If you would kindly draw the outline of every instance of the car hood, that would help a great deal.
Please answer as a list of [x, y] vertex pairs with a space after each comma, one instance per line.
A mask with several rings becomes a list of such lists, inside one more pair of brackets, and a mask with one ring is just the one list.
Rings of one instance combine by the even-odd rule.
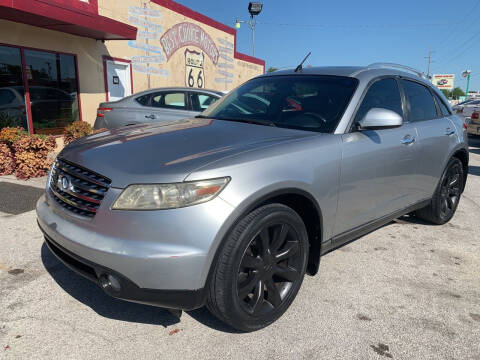
[[311, 132], [220, 120], [195, 118], [152, 124], [131, 126], [103, 132], [77, 140], [64, 148], [59, 157], [112, 179], [112, 186], [122, 188], [133, 183], [154, 183], [181, 182], [192, 171], [209, 163], [238, 153], [271, 145], [276, 143], [317, 135]]

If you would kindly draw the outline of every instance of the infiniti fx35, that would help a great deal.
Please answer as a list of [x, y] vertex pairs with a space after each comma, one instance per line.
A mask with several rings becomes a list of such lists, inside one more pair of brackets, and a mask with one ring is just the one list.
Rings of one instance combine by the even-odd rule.
[[466, 182], [468, 165], [467, 136], [462, 120], [453, 114], [443, 95], [419, 74], [399, 66], [372, 65], [367, 67], [326, 67], [279, 71], [252, 79], [231, 92], [195, 118], [110, 130], [78, 140], [65, 147], [55, 160], [49, 175], [45, 194], [37, 203], [38, 223], [52, 252], [70, 268], [100, 285], [106, 293], [117, 298], [174, 309], [190, 310], [206, 305], [215, 316], [241, 331], [253, 331], [269, 325], [281, 316], [292, 303], [306, 274], [313, 275], [319, 270], [320, 256], [406, 213], [437, 225], [447, 223], [455, 213]]

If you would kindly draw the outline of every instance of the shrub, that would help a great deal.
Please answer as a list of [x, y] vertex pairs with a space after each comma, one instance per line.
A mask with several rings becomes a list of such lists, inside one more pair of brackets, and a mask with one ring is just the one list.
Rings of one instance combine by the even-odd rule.
[[15, 157], [15, 174], [18, 179], [27, 179], [46, 175], [53, 159], [48, 154], [55, 149], [56, 143], [55, 138], [51, 137], [41, 137], [34, 135], [27, 136], [24, 136], [15, 141], [12, 146]]
[[75, 121], [70, 125], [65, 128], [65, 132], [64, 139], [65, 144], [68, 144], [79, 138], [92, 134], [93, 130], [91, 125], [89, 123], [82, 121]]
[[12, 151], [11, 150], [6, 144], [2, 143], [0, 143], [0, 175], [9, 175], [13, 173], [15, 169], [15, 163]]
[[6, 127], [0, 130], [0, 142], [4, 142], [6, 144], [10, 146], [15, 142], [19, 140], [20, 138], [25, 136], [29, 136], [29, 133], [24, 129], [21, 127]]

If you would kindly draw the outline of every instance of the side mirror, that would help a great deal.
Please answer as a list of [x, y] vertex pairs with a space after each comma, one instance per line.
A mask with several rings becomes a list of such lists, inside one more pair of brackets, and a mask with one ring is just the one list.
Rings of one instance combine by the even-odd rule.
[[379, 129], [384, 129], [400, 127], [403, 123], [402, 116], [393, 111], [383, 108], [371, 108], [364, 117], [364, 118], [359, 121], [358, 124], [360, 130], [365, 129], [370, 129], [374, 130]]

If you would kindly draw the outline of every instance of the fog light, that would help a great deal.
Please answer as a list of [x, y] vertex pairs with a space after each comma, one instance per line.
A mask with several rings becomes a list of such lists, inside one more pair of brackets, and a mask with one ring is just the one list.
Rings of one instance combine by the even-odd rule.
[[117, 278], [110, 274], [103, 274], [99, 279], [101, 287], [105, 290], [111, 289], [115, 291], [120, 291], [121, 287], [120, 281]]

